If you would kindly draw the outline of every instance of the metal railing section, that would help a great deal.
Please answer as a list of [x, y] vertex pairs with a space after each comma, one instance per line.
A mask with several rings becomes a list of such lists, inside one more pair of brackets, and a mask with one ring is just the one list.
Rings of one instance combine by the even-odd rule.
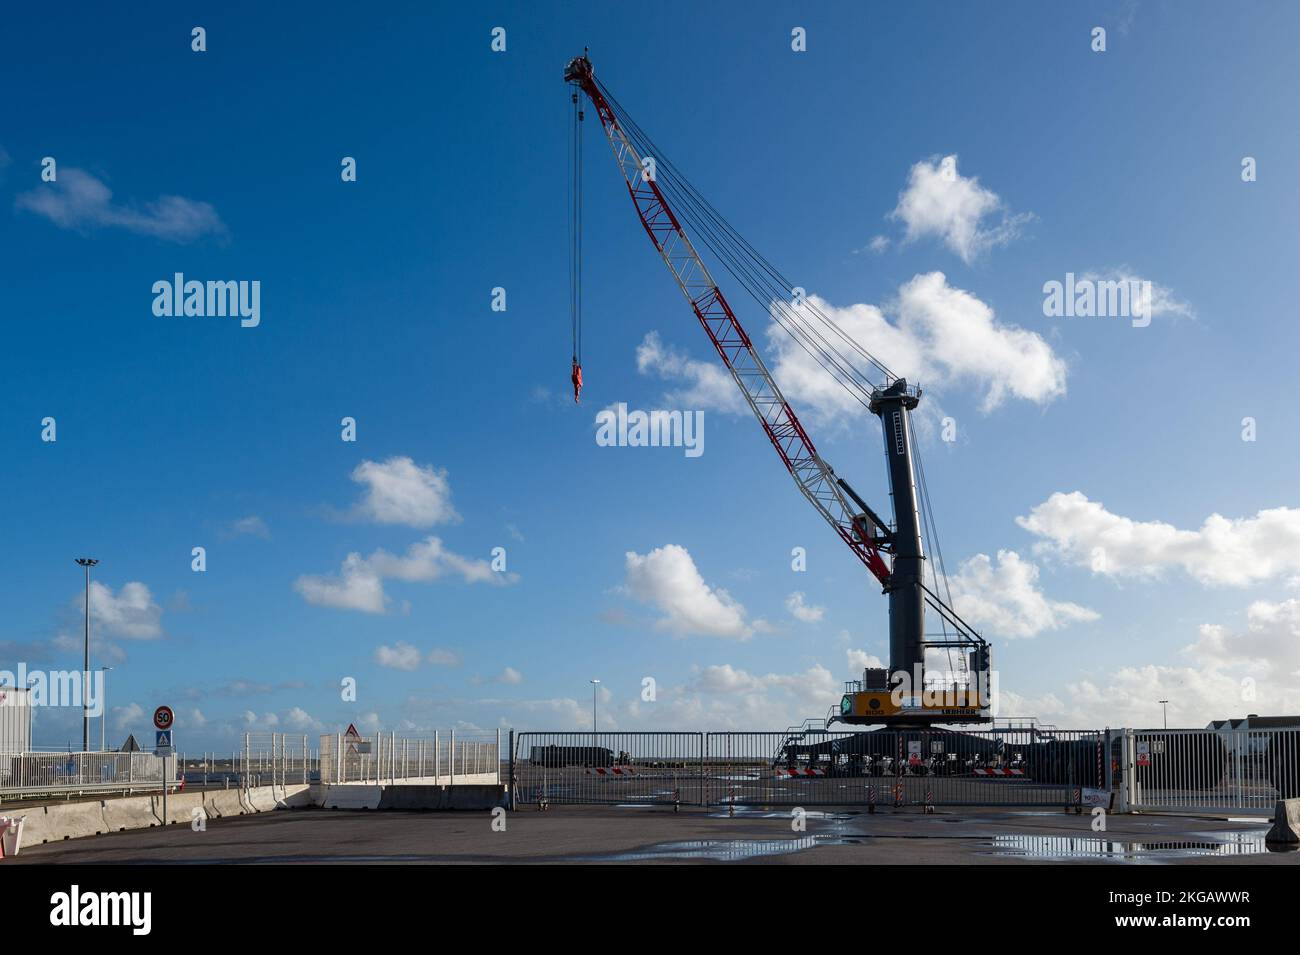
[[511, 751], [512, 794], [517, 803], [545, 805], [549, 803], [713, 806], [920, 805], [977, 806], [987, 805], [1073, 807], [1108, 801], [1111, 786], [1110, 735], [1105, 731], [1043, 731], [1033, 728], [1006, 731], [886, 730], [857, 732], [804, 728], [770, 732], [526, 732], [515, 735]]
[[427, 736], [400, 736], [395, 733], [376, 733], [366, 736], [350, 736], [343, 734], [327, 734], [320, 737], [319, 777], [321, 782], [334, 784], [353, 783], [386, 784], [417, 781], [431, 784], [452, 785], [459, 783], [500, 783], [502, 778], [502, 755], [500, 731], [489, 734], [452, 731], [439, 731]]
[[1249, 814], [1271, 814], [1278, 800], [1300, 797], [1300, 729], [1244, 729], [1212, 730], [1124, 730], [1117, 771], [1127, 808], [1138, 811], [1218, 812], [1227, 810]]
[[177, 784], [176, 758], [163, 759], [146, 752], [121, 753], [117, 752], [25, 752], [14, 754], [0, 754], [0, 798], [15, 798], [51, 794], [75, 794], [105, 792], [128, 792], [158, 790], [163, 786], [166, 772], [168, 786]]

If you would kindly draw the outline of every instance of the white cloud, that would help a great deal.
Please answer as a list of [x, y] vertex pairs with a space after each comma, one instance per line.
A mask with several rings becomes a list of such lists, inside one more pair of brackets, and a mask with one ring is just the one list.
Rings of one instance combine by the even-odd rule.
[[163, 195], [141, 207], [113, 203], [111, 190], [99, 179], [80, 169], [66, 167], [59, 169], [57, 182], [43, 184], [16, 197], [16, 207], [45, 217], [59, 227], [85, 233], [97, 227], [114, 227], [179, 243], [190, 242], [206, 235], [223, 236], [227, 234], [226, 227], [211, 204], [177, 196]]
[[490, 562], [484, 559], [468, 558], [446, 549], [438, 537], [430, 537], [409, 546], [405, 555], [397, 556], [379, 548], [366, 559], [356, 552], [347, 555], [338, 576], [301, 575], [294, 584], [295, 590], [311, 604], [378, 614], [386, 612], [389, 600], [383, 585], [383, 579], [395, 579], [413, 583], [434, 582], [449, 574], [458, 576], [467, 583], [512, 584], [518, 581], [518, 574], [493, 571]]
[[263, 519], [256, 515], [249, 515], [232, 522], [226, 532], [226, 537], [235, 538], [243, 536], [252, 536], [264, 539], [270, 539], [270, 532]]
[[[988, 412], [1012, 397], [1044, 405], [1065, 393], [1067, 368], [1045, 340], [1035, 333], [999, 322], [990, 307], [972, 294], [949, 285], [944, 273], [936, 272], [916, 276], [901, 287], [892, 308], [896, 317], [892, 323], [880, 309], [867, 303], [838, 308], [813, 295], [810, 303], [897, 374], [932, 389], [965, 384], [983, 392], [982, 408]], [[861, 405], [784, 331], [774, 323], [768, 330], [769, 348], [775, 355], [773, 372], [785, 393], [822, 420], [861, 415]], [[810, 322], [814, 313], [804, 306]]]
[[[128, 582], [115, 594], [111, 588], [97, 581], [92, 581], [90, 587], [90, 605], [92, 625], [106, 635], [137, 639], [152, 639], [162, 636], [161, 620], [162, 609], [153, 599], [148, 587], [140, 582]], [[84, 611], [84, 594], [76, 601]]]
[[886, 664], [878, 657], [860, 649], [847, 648], [846, 654], [849, 670], [858, 676], [854, 678], [860, 678], [861, 672], [868, 668], [878, 669], [886, 668]]
[[451, 490], [445, 469], [417, 465], [410, 457], [394, 456], [381, 463], [366, 459], [351, 472], [352, 480], [365, 486], [363, 498], [353, 511], [357, 516], [383, 524], [400, 524], [413, 527], [426, 527], [442, 523], [456, 522], [461, 519], [451, 504]]
[[806, 605], [805, 600], [805, 593], [797, 591], [789, 595], [785, 603], [787, 610], [797, 619], [804, 622], [818, 622], [824, 617], [825, 607]]
[[459, 666], [461, 662], [460, 656], [451, 650], [443, 648], [434, 648], [429, 653], [427, 659], [430, 664], [438, 666]]
[[1300, 678], [1300, 600], [1292, 598], [1281, 602], [1256, 601], [1247, 608], [1247, 630], [1235, 634], [1224, 626], [1206, 624], [1201, 627], [1198, 641], [1185, 649], [1185, 653], [1204, 666], [1224, 670], [1228, 669], [1267, 674], [1276, 679]]
[[874, 254], [882, 254], [889, 248], [891, 241], [886, 235], [876, 235], [868, 242], [867, 249]]
[[1096, 621], [1101, 616], [1093, 610], [1071, 602], [1051, 600], [1038, 588], [1039, 568], [1034, 564], [1024, 560], [1014, 551], [998, 550], [996, 565], [986, 554], [978, 554], [966, 561], [950, 580], [955, 610], [963, 619], [988, 635], [1007, 638], [1032, 637], [1044, 631], [1060, 629], [1072, 623]]
[[383, 589], [382, 580], [359, 554], [351, 553], [345, 558], [339, 577], [302, 575], [295, 581], [294, 588], [308, 603], [332, 608], [354, 610], [371, 613], [385, 613], [387, 599]]
[[[902, 286], [888, 307], [893, 319], [875, 305], [861, 303], [840, 308], [812, 294], [798, 310], [807, 324], [820, 325], [818, 311], [897, 374], [931, 390], [962, 386], [982, 391], [982, 407], [987, 413], [1011, 397], [1043, 405], [1066, 394], [1067, 365], [1039, 334], [999, 321], [989, 306], [969, 292], [949, 285], [943, 272], [918, 274]], [[773, 319], [767, 331], [769, 365], [779, 385], [803, 417], [824, 422], [859, 419], [863, 405]], [[720, 363], [686, 359], [661, 346], [653, 332], [637, 351], [640, 370], [687, 382], [686, 389], [665, 395], [667, 403], [737, 414], [746, 407], [734, 382]], [[651, 342], [650, 355], [673, 354], [672, 360], [641, 360]]]
[[[1023, 225], [1033, 218], [1031, 214], [1011, 215], [997, 194], [980, 185], [978, 178], [962, 176], [957, 170], [958, 158], [956, 154], [917, 163], [911, 168], [907, 185], [899, 195], [898, 204], [889, 217], [903, 222], [906, 229], [905, 242], [931, 236], [939, 239], [968, 264], [984, 251], [1006, 243], [1018, 236]], [[1001, 217], [997, 224], [985, 225], [984, 219], [1000, 213]]]
[[200, 709], [196, 707], [189, 710], [188, 715], [187, 724], [196, 727], [202, 727], [207, 724], [207, 719]]
[[689, 409], [708, 409], [740, 414], [747, 406], [731, 375], [720, 362], [691, 359], [671, 347], [663, 345], [657, 331], [651, 331], [645, 336], [636, 353], [638, 371], [643, 374], [653, 373], [661, 378], [684, 380], [685, 387], [668, 393], [664, 399], [669, 405]]
[[660, 686], [659, 699], [651, 704], [643, 703], [637, 694], [618, 707], [622, 725], [694, 729], [704, 726], [732, 729], [793, 725], [810, 716], [823, 716], [840, 698], [841, 685], [831, 672], [819, 664], [813, 664], [803, 671], [789, 674], [755, 674], [729, 664], [701, 667], [690, 682], [677, 686]]
[[516, 582], [516, 574], [494, 571], [489, 560], [465, 557], [447, 549], [439, 538], [432, 536], [409, 546], [405, 555], [398, 557], [380, 549], [375, 551], [368, 560], [370, 567], [381, 577], [398, 579], [409, 582], [432, 582], [449, 573], [458, 576], [468, 583], [487, 583], [499, 585]]
[[285, 715], [283, 721], [290, 729], [319, 731], [324, 728], [324, 724], [299, 707], [292, 707]]
[[506, 666], [495, 679], [499, 682], [512, 685], [517, 685], [523, 683], [523, 676], [519, 671], [512, 667]]
[[130, 730], [134, 726], [142, 721], [144, 717], [143, 708], [138, 704], [133, 702], [123, 707], [111, 707], [114, 725], [118, 731]]
[[374, 652], [374, 659], [377, 664], [384, 667], [408, 671], [416, 670], [421, 664], [421, 652], [413, 646], [399, 640], [393, 647], [382, 645], [376, 648]]
[[710, 587], [703, 579], [688, 551], [679, 545], [669, 544], [642, 555], [627, 551], [625, 588], [635, 599], [655, 605], [664, 615], [657, 623], [658, 627], [680, 636], [695, 634], [747, 640], [755, 630], [747, 620], [745, 608], [721, 588]]
[[1241, 678], [1214, 667], [1204, 668], [1148, 664], [1119, 668], [1100, 681], [1085, 679], [1067, 684], [1063, 701], [1051, 693], [1032, 701], [1002, 691], [1002, 713], [1008, 715], [1034, 715], [1063, 727], [1082, 728], [1109, 726], [1162, 727], [1165, 714], [1159, 700], [1168, 700], [1168, 726], [1173, 727], [1204, 727], [1213, 719], [1238, 718], [1250, 713], [1292, 713], [1300, 704], [1300, 693], [1294, 684], [1260, 681], [1252, 698], [1246, 698]]
[[1081, 280], [1097, 283], [1106, 282], [1126, 283], [1131, 287], [1145, 288], [1145, 283], [1150, 281], [1150, 300], [1145, 302], [1135, 301], [1146, 296], [1135, 295], [1132, 309], [1134, 314], [1152, 318], [1168, 315], [1174, 315], [1190, 318], [1196, 318], [1195, 310], [1190, 304], [1175, 297], [1173, 290], [1156, 282], [1142, 278], [1132, 269], [1126, 266], [1100, 272], [1090, 271], [1083, 274]]
[[1160, 521], [1139, 522], [1110, 512], [1103, 505], [1076, 491], [1069, 493], [1056, 492], [1026, 516], [1017, 518], [1017, 524], [1043, 540], [1035, 548], [1110, 577], [1155, 576], [1170, 568], [1180, 568], [1202, 584], [1243, 586], [1300, 572], [1300, 510], [1283, 507], [1261, 510], [1254, 517], [1229, 519], [1216, 513], [1209, 516], [1198, 530], [1181, 529]]

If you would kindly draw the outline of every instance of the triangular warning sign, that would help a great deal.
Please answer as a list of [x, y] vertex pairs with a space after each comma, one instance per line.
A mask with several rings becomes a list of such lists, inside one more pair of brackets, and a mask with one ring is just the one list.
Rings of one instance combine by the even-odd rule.
[[354, 754], [358, 752], [356, 742], [360, 741], [361, 737], [357, 729], [354, 724], [350, 723], [348, 728], [343, 737], [347, 742], [347, 751]]

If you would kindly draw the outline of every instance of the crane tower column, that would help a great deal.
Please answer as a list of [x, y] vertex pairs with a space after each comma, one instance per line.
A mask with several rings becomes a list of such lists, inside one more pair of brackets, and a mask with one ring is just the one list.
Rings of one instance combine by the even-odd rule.
[[[912, 460], [909, 411], [919, 404], [919, 391], [908, 388], [906, 379], [899, 379], [873, 394], [869, 409], [881, 419], [895, 522], [892, 538], [894, 547], [891, 574], [885, 587], [890, 603], [890, 675], [903, 671], [913, 680], [924, 662], [924, 633], [923, 552], [915, 477]], [[920, 694], [921, 687], [913, 684], [913, 693]]]

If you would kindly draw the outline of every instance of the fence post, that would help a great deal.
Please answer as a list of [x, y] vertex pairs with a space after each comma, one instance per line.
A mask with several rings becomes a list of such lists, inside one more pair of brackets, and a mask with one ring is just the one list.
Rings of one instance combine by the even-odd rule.
[[454, 728], [450, 731], [449, 754], [449, 761], [450, 765], [449, 776], [451, 786], [455, 786], [455, 775], [456, 771], [455, 762], [455, 732]]
[[516, 773], [515, 762], [515, 732], [512, 728], [509, 732], [508, 744], [509, 746], [509, 774], [507, 782], [507, 791], [508, 807], [513, 812], [515, 808]]
[[433, 743], [434, 755], [433, 764], [435, 784], [440, 786], [440, 750], [439, 731], [435, 729]]
[[1131, 729], [1125, 728], [1121, 731], [1120, 763], [1121, 781], [1119, 789], [1119, 801], [1118, 812], [1125, 813], [1129, 812], [1132, 799], [1133, 776], [1134, 774], [1132, 760], [1133, 741]]

